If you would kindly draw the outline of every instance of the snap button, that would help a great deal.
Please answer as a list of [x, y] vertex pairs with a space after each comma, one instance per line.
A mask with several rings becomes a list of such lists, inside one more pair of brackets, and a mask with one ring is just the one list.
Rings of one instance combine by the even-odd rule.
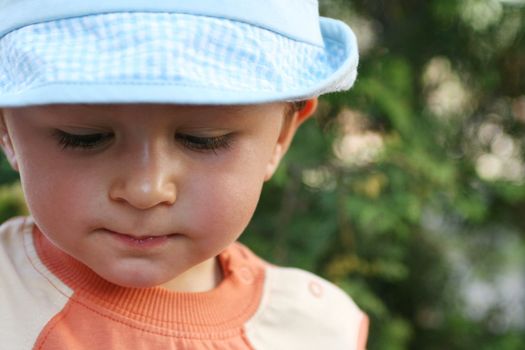
[[249, 267], [244, 266], [239, 268], [239, 273], [238, 271], [239, 278], [243, 283], [247, 284], [251, 284], [253, 283], [255, 279], [254, 275]]
[[315, 281], [310, 281], [308, 288], [310, 292], [314, 297], [318, 298], [322, 297], [323, 293], [323, 288], [321, 284], [319, 282]]

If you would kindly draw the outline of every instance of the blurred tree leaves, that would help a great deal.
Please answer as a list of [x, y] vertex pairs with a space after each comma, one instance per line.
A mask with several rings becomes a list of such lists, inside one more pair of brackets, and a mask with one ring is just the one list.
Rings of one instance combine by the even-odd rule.
[[21, 215], [27, 215], [28, 211], [26, 207], [21, 188], [18, 182], [14, 182], [13, 184], [0, 186], [0, 222], [3, 222], [10, 218]]
[[[505, 275], [504, 262], [510, 254], [505, 245], [493, 242], [512, 241], [519, 246], [524, 246], [525, 173], [524, 158], [525, 88], [525, 7], [492, 0], [372, 1], [354, 0], [321, 0], [322, 13], [348, 22], [356, 32], [362, 48], [359, 77], [352, 91], [323, 97], [318, 117], [323, 133], [313, 130], [313, 121], [300, 131], [276, 181], [267, 184], [256, 215], [243, 240], [272, 261], [309, 268], [341, 285], [372, 318], [369, 349], [520, 349], [525, 342], [525, 321], [515, 314], [511, 323], [509, 311], [496, 303], [490, 311], [477, 310], [467, 291], [476, 282], [494, 280], [494, 276]], [[370, 157], [361, 157], [374, 147], [381, 149]], [[351, 151], [338, 151], [342, 144]], [[524, 305], [515, 305], [518, 310], [525, 310]], [[502, 291], [493, 285], [495, 294]]]

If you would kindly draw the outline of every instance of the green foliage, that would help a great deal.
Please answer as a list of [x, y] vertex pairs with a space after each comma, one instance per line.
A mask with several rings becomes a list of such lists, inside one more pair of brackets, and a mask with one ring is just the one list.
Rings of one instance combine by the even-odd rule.
[[0, 185], [12, 183], [18, 179], [18, 174], [14, 171], [13, 171], [11, 167], [3, 155], [2, 153], [0, 156]]
[[[505, 300], [496, 280], [517, 267], [523, 276], [523, 254], [511, 253], [509, 246], [517, 246], [516, 251], [523, 252], [525, 244], [525, 222], [522, 218], [525, 205], [525, 5], [518, 6], [494, 0], [371, 1], [355, 0], [321, 0], [322, 14], [348, 21], [356, 32], [362, 48], [359, 77], [352, 91], [322, 97], [318, 116], [320, 127], [311, 121], [300, 131], [277, 177], [266, 186], [256, 215], [243, 240], [271, 261], [308, 268], [342, 286], [371, 317], [369, 349], [520, 349], [525, 342], [525, 323], [503, 304], [517, 301]], [[486, 283], [501, 299], [483, 311], [471, 301], [468, 292], [477, 283]], [[345, 145], [350, 150], [346, 153], [337, 150]]]
[[10, 218], [21, 215], [27, 215], [28, 212], [26, 207], [25, 202], [21, 188], [19, 183], [15, 182], [15, 183], [9, 185], [5, 185], [0, 187], [0, 223], [5, 221]]
[[0, 223], [1, 223], [12, 217], [22, 215], [28, 214], [20, 184], [16, 181], [18, 180], [18, 175], [11, 167], [4, 156], [0, 153]]

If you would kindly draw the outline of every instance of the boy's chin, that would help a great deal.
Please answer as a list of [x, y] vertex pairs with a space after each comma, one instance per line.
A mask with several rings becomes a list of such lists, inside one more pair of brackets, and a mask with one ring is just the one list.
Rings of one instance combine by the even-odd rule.
[[159, 266], [150, 261], [129, 261], [114, 265], [111, 270], [105, 269], [98, 271], [94, 268], [94, 272], [107, 281], [118, 286], [128, 288], [150, 288], [159, 287], [176, 292], [205, 292], [213, 289], [222, 281], [222, 273], [216, 257], [213, 257], [203, 262], [187, 269], [180, 265], [178, 269], [174, 266]]
[[154, 278], [151, 276], [136, 276], [134, 273], [133, 276], [120, 276], [116, 277], [112, 276], [100, 276], [107, 281], [118, 286], [126, 288], [135, 288], [139, 289], [148, 288], [152, 288], [161, 286], [167, 283], [177, 276], [170, 278]]
[[128, 288], [151, 288], [161, 286], [177, 278], [181, 274], [174, 271], [159, 271], [159, 269], [145, 264], [147, 266], [141, 266], [141, 264], [131, 264], [131, 266], [121, 266], [115, 267], [111, 270], [97, 271], [93, 271], [107, 281], [118, 286]]

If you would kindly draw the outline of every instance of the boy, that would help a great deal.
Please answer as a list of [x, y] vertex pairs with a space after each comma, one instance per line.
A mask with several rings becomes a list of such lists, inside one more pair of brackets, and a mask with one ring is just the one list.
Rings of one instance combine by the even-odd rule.
[[344, 293], [324, 280], [303, 271], [272, 266], [257, 257], [236, 241], [252, 217], [264, 182], [271, 178], [299, 126], [315, 112], [318, 94], [350, 88], [356, 78], [357, 47], [351, 30], [339, 21], [318, 18], [316, 0], [131, 1], [76, 2], [61, 0], [4, 0], [0, 2], [0, 128], [2, 148], [13, 169], [18, 170], [31, 217], [13, 219], [0, 227], [0, 342], [7, 349], [364, 349], [367, 328], [366, 317]]

